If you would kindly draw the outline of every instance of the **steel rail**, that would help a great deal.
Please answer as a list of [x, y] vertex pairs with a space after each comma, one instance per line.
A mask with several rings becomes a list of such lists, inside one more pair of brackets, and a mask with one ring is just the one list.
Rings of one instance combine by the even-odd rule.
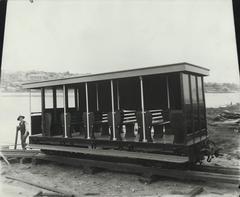
[[238, 174], [233, 175], [233, 174], [218, 173], [201, 171], [197, 170], [181, 169], [174, 169], [164, 168], [153, 166], [146, 166], [138, 164], [106, 161], [100, 160], [91, 159], [83, 158], [76, 158], [65, 156], [40, 154], [33, 156], [37, 159], [41, 160], [45, 160], [54, 162], [74, 166], [82, 166], [82, 167], [86, 166], [89, 168], [98, 168], [107, 170], [111, 171], [124, 172], [134, 174], [139, 174], [144, 175], [148, 174], [151, 176], [156, 176], [165, 177], [173, 179], [189, 181], [199, 181], [219, 183], [239, 184], [240, 179], [240, 175]]

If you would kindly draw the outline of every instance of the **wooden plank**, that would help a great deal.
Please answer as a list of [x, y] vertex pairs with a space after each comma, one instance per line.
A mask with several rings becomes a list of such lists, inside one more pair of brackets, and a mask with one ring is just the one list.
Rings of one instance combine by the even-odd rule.
[[187, 194], [184, 196], [189, 197], [194, 197], [199, 194], [203, 192], [203, 187], [199, 186], [193, 189]]
[[166, 155], [153, 153], [133, 152], [128, 151], [108, 149], [109, 150], [97, 149], [92, 149], [76, 147], [64, 146], [44, 145], [31, 144], [30, 146], [33, 148], [40, 149], [49, 150], [60, 151], [69, 152], [73, 152], [85, 154], [98, 155], [103, 156], [116, 157], [129, 158], [140, 159], [158, 161], [176, 163], [185, 163], [189, 161], [189, 158], [185, 156], [170, 155]]
[[17, 153], [21, 154], [22, 153], [27, 154], [38, 153], [41, 151], [39, 150], [31, 150], [33, 149], [28, 150], [16, 149], [1, 149], [0, 147], [0, 152], [4, 154], [7, 153]]
[[4, 158], [2, 159], [8, 164], [6, 165], [10, 165], [10, 164], [5, 156], [5, 155], [2, 154], [2, 152], [0, 152], [0, 157]]
[[70, 192], [67, 192], [63, 190], [55, 188], [50, 187], [46, 185], [40, 184], [39, 182], [37, 183], [32, 182], [32, 180], [30, 180], [28, 181], [21, 178], [14, 177], [8, 176], [5, 177], [8, 179], [9, 179], [17, 181], [33, 186], [43, 189], [58, 193], [59, 194], [64, 194], [64, 196], [69, 196], [73, 197], [75, 196], [74, 194], [70, 194]]
[[19, 150], [10, 149], [6, 150], [0, 150], [0, 152], [1, 156], [10, 157], [31, 157], [36, 155], [40, 153], [40, 150]]
[[17, 145], [18, 137], [18, 127], [16, 127], [15, 139], [14, 148], [15, 149], [17, 149]]

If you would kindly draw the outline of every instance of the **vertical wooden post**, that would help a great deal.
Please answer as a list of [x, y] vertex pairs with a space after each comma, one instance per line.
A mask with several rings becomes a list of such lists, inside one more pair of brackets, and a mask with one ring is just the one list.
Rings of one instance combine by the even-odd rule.
[[[188, 73], [189, 85], [190, 96], [191, 110], [191, 132], [193, 135], [194, 137], [194, 109], [193, 98], [192, 93], [193, 95], [192, 89], [191, 76], [193, 75], [189, 74]], [[193, 136], [193, 143], [195, 139]]]
[[97, 111], [99, 111], [99, 99], [98, 88], [98, 84], [96, 82], [96, 99]]
[[80, 110], [80, 94], [79, 96], [80, 92], [80, 90], [81, 89], [77, 88], [77, 102], [78, 106], [77, 104], [78, 109], [77, 107], [78, 111]]
[[[180, 132], [176, 132], [174, 135], [174, 142], [173, 142], [174, 144], [178, 142], [179, 140], [179, 135], [177, 134], [183, 134], [183, 140], [181, 140], [181, 144], [182, 143], [186, 144], [187, 128], [186, 114], [187, 112], [185, 103], [184, 94], [184, 77], [185, 73], [181, 72], [180, 74], [179, 72], [180, 82], [180, 87], [181, 99], [181, 103], [183, 115], [180, 117], [182, 117], [182, 121], [181, 122], [183, 126], [181, 128]], [[179, 127], [179, 124], [178, 125]]]
[[50, 133], [50, 135], [51, 137], [55, 131], [56, 127], [55, 126], [57, 123], [57, 92], [56, 87], [53, 87], [53, 122], [54, 128], [53, 126], [54, 130], [53, 132], [52, 130], [53, 133]]
[[74, 91], [74, 98], [75, 104], [75, 108], [78, 112], [79, 108], [78, 97], [78, 90], [75, 86]]
[[66, 85], [63, 85], [63, 99], [64, 113], [64, 136], [65, 138], [69, 137], [67, 135], [67, 114], [68, 100], [68, 91]]
[[[170, 103], [169, 88], [169, 83], [168, 76], [166, 76], [166, 82], [167, 96], [167, 106], [168, 112], [167, 113], [171, 112], [170, 111]], [[165, 125], [163, 125], [163, 134], [165, 134], [166, 128], [165, 130]]]
[[117, 80], [117, 109], [120, 110], [120, 101], [119, 88], [119, 82]]
[[111, 80], [111, 94], [112, 108], [112, 119], [113, 127], [112, 125], [113, 129], [112, 127], [113, 131], [113, 141], [117, 140], [116, 139], [115, 130], [115, 116], [114, 101], [114, 93], [113, 80]]
[[19, 131], [17, 126], [16, 129], [15, 140], [14, 149], [17, 149], [17, 145], [18, 137], [18, 133]]
[[86, 97], [86, 107], [87, 121], [87, 139], [90, 139], [90, 133], [89, 128], [90, 130], [89, 125], [89, 107], [88, 92], [88, 85], [86, 81], [85, 85]]
[[42, 128], [42, 135], [45, 136], [46, 135], [45, 130], [45, 89], [43, 88], [41, 88], [41, 104], [42, 118], [42, 126], [41, 124]]
[[144, 111], [145, 113], [144, 104], [144, 95], [143, 84], [143, 80], [142, 76], [138, 77], [140, 78], [140, 82], [141, 94], [141, 101], [142, 115], [142, 125], [143, 129], [142, 127], [143, 131], [143, 142], [147, 142], [146, 138], [146, 134], [145, 121], [145, 116]]
[[32, 134], [32, 130], [31, 117], [31, 89], [29, 89], [29, 130], [30, 136]]
[[169, 83], [168, 76], [166, 76], [166, 80], [167, 92], [167, 106], [169, 110], [170, 108], [170, 102], [169, 89]]
[[199, 94], [199, 89], [198, 80], [198, 76], [196, 76], [196, 85], [197, 99], [197, 109], [198, 119], [198, 123], [197, 127], [198, 125], [197, 129], [200, 130], [201, 128], [200, 124], [201, 126], [200, 117], [200, 109]]
[[[205, 95], [205, 89], [204, 85], [203, 76], [201, 77], [202, 87], [203, 100], [204, 104], [204, 124], [205, 130], [207, 127], [207, 123], [206, 114], [206, 110]], [[206, 135], [207, 137], [207, 133], [206, 131]]]
[[2, 69], [2, 65], [3, 51], [4, 39], [5, 27], [7, 7], [8, 0], [3, 0], [5, 1], [0, 1], [0, 80], [2, 75], [1, 73]]
[[57, 100], [56, 87], [53, 87], [53, 109], [56, 110], [57, 106]]

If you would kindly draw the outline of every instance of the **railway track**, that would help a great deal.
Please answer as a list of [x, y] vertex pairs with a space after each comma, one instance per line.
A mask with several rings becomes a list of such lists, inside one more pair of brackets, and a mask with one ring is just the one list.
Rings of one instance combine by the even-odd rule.
[[12, 150], [1, 150], [1, 154], [2, 154], [7, 158], [12, 158], [14, 157], [19, 158], [21, 157], [26, 158], [30, 158], [35, 161], [41, 160], [54, 162], [67, 165], [76, 166], [80, 166], [86, 169], [90, 169], [94, 171], [94, 169], [100, 169], [121, 172], [137, 174], [141, 175], [151, 180], [154, 176], [163, 177], [174, 179], [189, 181], [214, 182], [214, 183], [218, 182], [225, 183], [235, 184], [239, 185], [240, 179], [240, 172], [238, 168], [229, 168], [216, 166], [194, 165], [187, 168], [177, 169], [179, 168], [162, 168], [158, 166], [146, 166], [136, 163], [114, 162], [103, 160], [98, 160], [91, 158], [92, 159], [84, 158], [76, 158], [68, 156], [43, 154], [38, 150], [28, 150], [24, 151], [20, 150]]
[[190, 170], [205, 172], [217, 173], [221, 174], [234, 175], [240, 175], [240, 168], [231, 168], [219, 166], [215, 166], [199, 165], [195, 165], [189, 168], [192, 169]]

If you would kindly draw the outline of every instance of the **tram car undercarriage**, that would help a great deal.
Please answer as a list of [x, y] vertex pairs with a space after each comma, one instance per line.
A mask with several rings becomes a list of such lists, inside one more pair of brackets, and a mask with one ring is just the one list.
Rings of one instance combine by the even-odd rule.
[[41, 104], [40, 109], [31, 111], [31, 135], [29, 139], [30, 147], [35, 148], [39, 148], [48, 154], [52, 151], [59, 152], [65, 152], [107, 156], [158, 161], [170, 163], [191, 163], [200, 162], [206, 155], [209, 161], [217, 153], [213, 143], [209, 142], [207, 129], [203, 77], [208, 75], [209, 71], [208, 69], [188, 63], [178, 63], [175, 64], [151, 67], [114, 72], [88, 75], [70, 78], [29, 83], [23, 85], [24, 88], [29, 89], [30, 95], [30, 106], [34, 99], [34, 95], [41, 94]]

